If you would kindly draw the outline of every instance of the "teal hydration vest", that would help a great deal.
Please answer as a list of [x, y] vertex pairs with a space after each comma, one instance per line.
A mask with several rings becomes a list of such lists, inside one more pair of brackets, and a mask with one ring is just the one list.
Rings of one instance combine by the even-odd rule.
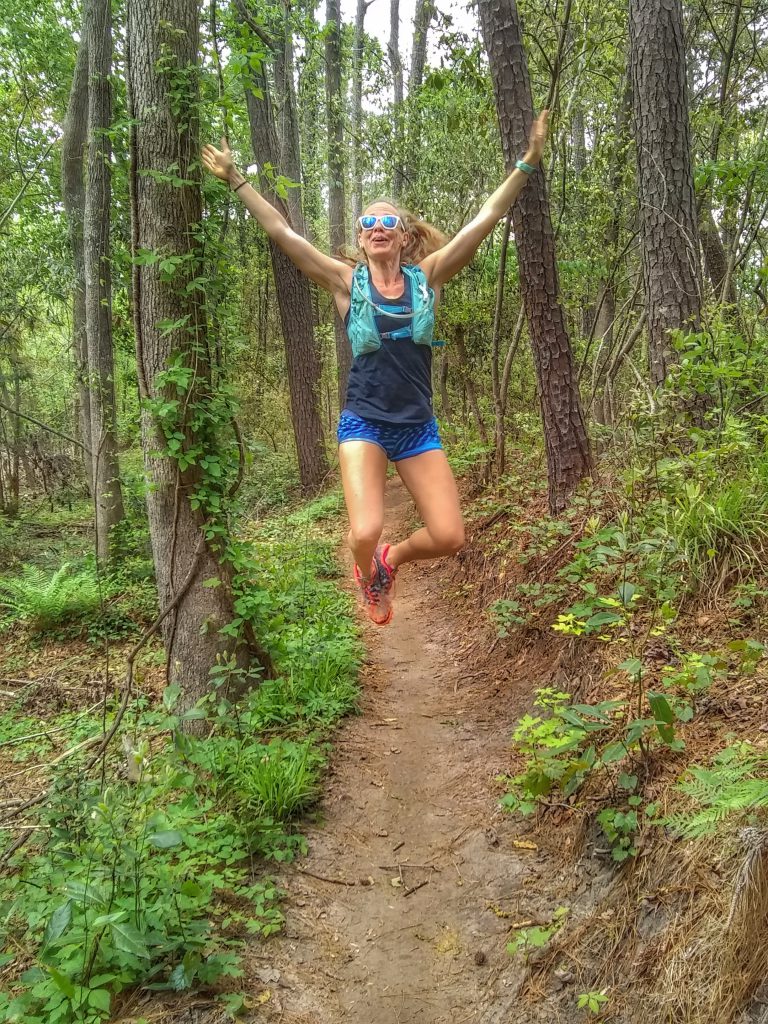
[[434, 290], [428, 285], [426, 276], [421, 268], [415, 265], [402, 265], [401, 270], [410, 282], [413, 311], [407, 314], [391, 314], [376, 305], [372, 298], [369, 266], [361, 262], [356, 267], [353, 275], [350, 310], [347, 326], [347, 331], [354, 357], [377, 350], [382, 346], [375, 320], [376, 312], [411, 324], [412, 339], [415, 343], [429, 346], [433, 345], [434, 317]]

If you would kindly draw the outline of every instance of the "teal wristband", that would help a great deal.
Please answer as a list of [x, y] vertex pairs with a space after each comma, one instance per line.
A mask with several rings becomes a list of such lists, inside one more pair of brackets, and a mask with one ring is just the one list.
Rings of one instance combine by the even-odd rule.
[[517, 160], [515, 167], [520, 170], [529, 175], [534, 173], [537, 168], [527, 163], [522, 160]]

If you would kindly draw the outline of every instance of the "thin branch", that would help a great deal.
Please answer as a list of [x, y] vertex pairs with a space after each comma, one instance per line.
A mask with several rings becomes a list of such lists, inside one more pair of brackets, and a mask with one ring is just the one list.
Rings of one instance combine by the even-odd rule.
[[13, 415], [30, 422], [40, 427], [44, 430], [61, 438], [75, 445], [84, 451], [90, 456], [92, 453], [88, 447], [81, 442], [70, 436], [52, 427], [33, 417], [18, 411], [0, 401], [0, 408]]
[[0, 228], [1, 230], [5, 222], [10, 216], [19, 202], [21, 201], [31, 183], [42, 169], [44, 163], [54, 146], [60, 140], [56, 138], [50, 142], [50, 143], [30, 175], [24, 182], [22, 186], [8, 207], [0, 217]]

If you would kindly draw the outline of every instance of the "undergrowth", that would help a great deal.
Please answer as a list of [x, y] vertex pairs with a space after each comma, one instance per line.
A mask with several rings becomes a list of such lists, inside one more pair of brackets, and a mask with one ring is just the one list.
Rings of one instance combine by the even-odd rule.
[[[212, 693], [195, 708], [179, 713], [179, 687], [167, 687], [160, 707], [138, 696], [113, 743], [105, 780], [82, 775], [84, 753], [77, 753], [44, 772], [53, 788], [35, 827], [32, 852], [20, 852], [11, 859], [12, 875], [0, 881], [0, 925], [3, 934], [1, 1019], [26, 1024], [93, 1024], [119, 1013], [123, 993], [139, 985], [147, 989], [181, 991], [197, 986], [214, 986], [232, 1013], [243, 1007], [243, 998], [236, 990], [242, 947], [250, 935], [267, 936], [281, 927], [280, 895], [266, 865], [291, 860], [306, 849], [297, 820], [318, 799], [331, 726], [355, 707], [361, 648], [348, 597], [337, 587], [333, 543], [317, 525], [339, 502], [332, 494], [285, 518], [262, 524], [240, 583], [235, 611], [242, 620], [249, 619], [278, 666], [279, 677], [256, 685], [232, 665], [221, 663], [212, 676]], [[103, 722], [87, 717], [76, 736], [64, 732], [67, 744], [101, 734], [118, 709], [110, 699]], [[13, 724], [18, 710], [0, 716], [0, 743], [24, 737], [28, 722]], [[46, 746], [25, 748], [31, 759], [47, 753], [56, 744], [58, 720], [52, 720]], [[205, 719], [209, 730], [203, 739], [184, 730], [189, 719]]]

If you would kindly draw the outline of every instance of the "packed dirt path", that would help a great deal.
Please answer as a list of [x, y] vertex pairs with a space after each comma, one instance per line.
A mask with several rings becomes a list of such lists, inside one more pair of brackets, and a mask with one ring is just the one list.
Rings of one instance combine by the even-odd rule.
[[[514, 847], [507, 818], [501, 818], [493, 778], [505, 765], [512, 711], [487, 704], [487, 677], [457, 659], [468, 626], [453, 619], [435, 567], [414, 565], [400, 573], [394, 621], [386, 629], [365, 626], [369, 662], [363, 673], [362, 715], [349, 720], [338, 734], [318, 824], [307, 830], [311, 855], [286, 871], [283, 881], [288, 892], [285, 935], [263, 948], [264, 1009], [268, 1018], [291, 1024], [451, 1024], [496, 1022], [511, 996], [510, 958], [505, 951], [505, 935], [536, 872], [529, 851]], [[388, 487], [388, 527], [393, 534], [407, 528], [413, 513], [409, 497], [397, 480]]]

